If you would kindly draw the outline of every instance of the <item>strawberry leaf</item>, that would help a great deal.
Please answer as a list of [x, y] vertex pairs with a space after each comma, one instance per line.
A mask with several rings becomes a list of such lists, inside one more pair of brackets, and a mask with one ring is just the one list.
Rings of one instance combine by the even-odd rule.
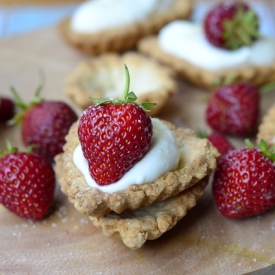
[[131, 102], [135, 101], [137, 98], [137, 96], [133, 93], [135, 92], [130, 92], [127, 97], [128, 101]]

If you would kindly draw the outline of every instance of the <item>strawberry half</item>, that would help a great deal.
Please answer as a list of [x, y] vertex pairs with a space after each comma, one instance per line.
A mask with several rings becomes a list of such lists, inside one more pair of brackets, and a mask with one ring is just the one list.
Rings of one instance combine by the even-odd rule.
[[90, 174], [97, 184], [102, 186], [111, 184], [117, 182], [131, 168], [139, 161], [150, 148], [153, 132], [151, 119], [145, 111], [148, 108], [154, 105], [153, 103], [144, 103], [140, 105], [135, 103], [136, 97], [134, 93], [129, 91], [129, 85], [130, 79], [127, 67], [125, 65], [126, 79], [126, 84], [122, 99], [114, 100], [104, 100], [92, 99], [97, 103], [86, 109], [80, 118], [78, 129], [78, 134], [84, 156], [88, 162]]
[[232, 84], [224, 85], [216, 89], [210, 96], [206, 110], [206, 120], [209, 126], [214, 130], [224, 134], [239, 136], [248, 136], [254, 133], [256, 129], [259, 117], [260, 101], [260, 92], [257, 87], [249, 83], [234, 83]]
[[225, 2], [217, 5], [212, 9], [208, 13], [205, 18], [203, 24], [206, 37], [211, 44], [217, 47], [229, 49], [234, 50], [244, 45], [250, 46], [254, 40], [260, 37], [258, 30], [259, 26], [259, 19], [255, 12], [245, 3], [229, 2]]
[[217, 166], [214, 176], [212, 189], [215, 201], [218, 208], [222, 215], [231, 219], [237, 219], [244, 218], [261, 213], [275, 207], [275, 169], [273, 163], [275, 159], [275, 155], [269, 151], [265, 142], [261, 141], [259, 150], [255, 148], [243, 148], [238, 150], [234, 150], [223, 156], [218, 159]]
[[48, 101], [42, 100], [39, 95], [41, 87], [40, 85], [29, 105], [25, 104], [14, 89], [12, 87], [12, 92], [16, 100], [16, 105], [23, 111], [14, 117], [14, 123], [20, 123], [22, 126], [22, 137], [23, 141], [26, 146], [33, 146], [33, 152], [46, 157], [52, 162], [55, 156], [63, 151], [63, 146], [65, 143], [65, 137], [67, 134], [72, 123], [77, 120], [77, 116], [70, 106], [61, 101]]
[[17, 215], [24, 218], [36, 220], [45, 217], [54, 199], [55, 179], [54, 171], [50, 163], [47, 159], [42, 156], [39, 156], [32, 153], [23, 152], [19, 152], [14, 148], [8, 152], [1, 151], [2, 155], [0, 159], [0, 203], [4, 205], [8, 209]]

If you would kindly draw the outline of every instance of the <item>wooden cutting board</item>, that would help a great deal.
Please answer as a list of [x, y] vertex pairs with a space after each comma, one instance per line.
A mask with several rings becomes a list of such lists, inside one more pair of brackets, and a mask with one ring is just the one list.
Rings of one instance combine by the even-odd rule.
[[[77, 212], [58, 188], [52, 214], [46, 220], [35, 222], [17, 217], [0, 206], [0, 274], [105, 274], [178, 274], [229, 275], [244, 274], [275, 263], [274, 239], [275, 235], [275, 209], [262, 215], [240, 221], [232, 221], [224, 218], [217, 211], [211, 193], [209, 185], [204, 195], [193, 209], [171, 230], [157, 240], [147, 242], [141, 249], [134, 251], [128, 249], [121, 241], [105, 237], [101, 231], [93, 226], [84, 215]], [[80, 110], [64, 96], [62, 91], [65, 78], [78, 64], [82, 60], [87, 58], [66, 45], [59, 36], [55, 28], [51, 28], [5, 40], [0, 42], [0, 95], [10, 95], [9, 86], [14, 86], [25, 100], [29, 100], [40, 82], [39, 69], [44, 70], [46, 82], [42, 93], [45, 98], [55, 100], [60, 99], [66, 101], [80, 114]], [[179, 92], [169, 101], [159, 117], [170, 121], [178, 125], [198, 129], [208, 130], [204, 117], [205, 105], [203, 101], [209, 92], [187, 84], [179, 80]], [[12, 143], [23, 149], [19, 128], [0, 125], [0, 148], [4, 148], [6, 138], [10, 139]], [[269, 93], [262, 98], [261, 105], [263, 114], [275, 100], [275, 93]], [[230, 139], [238, 147], [243, 146], [243, 141], [239, 139]]]

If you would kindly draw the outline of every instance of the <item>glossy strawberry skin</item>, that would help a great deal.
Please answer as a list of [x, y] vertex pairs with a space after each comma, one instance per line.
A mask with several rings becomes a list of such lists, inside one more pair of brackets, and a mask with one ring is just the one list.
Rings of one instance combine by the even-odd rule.
[[224, 2], [226, 3], [221, 3], [216, 6], [212, 9], [209, 12], [206, 16], [203, 23], [204, 24], [204, 28], [205, 34], [209, 42], [213, 45], [220, 48], [226, 48], [225, 44], [226, 42], [223, 35], [224, 35], [224, 21], [233, 19], [236, 14], [236, 13], [238, 6], [241, 6], [244, 10], [248, 10], [249, 8], [247, 4], [243, 3], [229, 2]]
[[217, 168], [215, 172], [212, 187], [214, 198], [217, 206], [222, 215], [231, 219], [239, 219], [244, 218], [261, 213], [275, 206], [275, 171], [271, 161], [267, 158], [259, 151], [253, 148], [242, 148], [244, 149], [234, 150], [223, 156], [218, 159]]
[[140, 107], [130, 103], [124, 103], [120, 105], [110, 104], [94, 105], [85, 110], [79, 121], [78, 134], [84, 156], [88, 161], [90, 174], [99, 185], [107, 185], [117, 181], [131, 168], [139, 161], [148, 150], [151, 143], [153, 132], [151, 119]]
[[32, 154], [18, 152], [8, 154], [1, 158], [0, 159], [0, 203], [4, 205], [8, 209], [17, 215], [24, 218], [36, 220], [41, 219], [46, 215], [54, 199], [55, 179], [54, 171], [51, 165], [44, 157]]
[[235, 149], [234, 147], [229, 141], [223, 134], [217, 132], [213, 132], [207, 137], [210, 142], [216, 147], [221, 155], [223, 155], [229, 152], [230, 151]]
[[206, 110], [206, 120], [209, 126], [214, 130], [224, 134], [244, 137], [249, 136], [255, 132], [259, 118], [260, 98], [259, 90], [253, 85], [249, 83], [232, 83], [234, 84], [225, 85], [220, 87], [211, 94]]
[[1, 97], [0, 100], [0, 120], [1, 122], [5, 122], [13, 118], [15, 111], [15, 107], [13, 101], [10, 99], [5, 97]]
[[35, 145], [33, 148], [33, 152], [42, 155], [46, 157], [51, 161], [53, 160], [54, 156], [62, 152], [64, 143], [65, 145], [65, 137], [68, 132], [71, 125], [77, 120], [77, 116], [75, 112], [69, 106], [63, 102], [53, 101], [44, 101], [38, 104], [33, 107], [25, 114], [23, 123], [22, 128], [22, 137], [23, 141], [26, 146]]

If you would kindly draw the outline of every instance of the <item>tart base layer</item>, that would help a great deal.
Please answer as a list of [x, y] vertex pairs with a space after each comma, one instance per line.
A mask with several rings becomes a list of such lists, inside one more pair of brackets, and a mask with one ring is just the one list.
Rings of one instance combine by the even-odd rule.
[[202, 196], [204, 189], [208, 182], [208, 176], [192, 187], [176, 195], [161, 202], [156, 202], [150, 205], [151, 206], [142, 207], [136, 210], [127, 210], [120, 214], [110, 213], [105, 216], [99, 217], [90, 217], [90, 219], [95, 226], [102, 229], [104, 234], [109, 237], [113, 237], [121, 239], [125, 245], [131, 249], [137, 249], [143, 246], [147, 240], [154, 240], [158, 238], [163, 234], [174, 227], [180, 219], [181, 219], [186, 215], [188, 210], [195, 206], [198, 199]]
[[64, 152], [56, 157], [56, 174], [62, 190], [68, 197], [78, 211], [90, 216], [99, 217], [107, 214], [112, 211], [116, 213], [121, 213], [127, 209], [137, 209], [143, 206], [147, 206], [158, 201], [162, 201], [183, 191], [193, 186], [207, 176], [211, 174], [216, 167], [216, 158], [220, 155], [215, 147], [206, 139], [201, 139], [197, 137], [193, 131], [189, 129], [177, 128], [172, 124], [165, 122], [172, 132], [175, 137], [180, 155], [180, 160], [177, 169], [162, 176], [153, 182], [146, 184], [134, 184], [130, 186], [125, 190], [112, 193], [104, 193], [99, 189], [88, 186], [82, 173], [78, 170], [73, 161], [73, 154], [75, 149], [79, 144], [77, 133], [77, 123], [73, 124], [66, 138], [66, 143], [64, 147]]
[[261, 139], [265, 140], [268, 145], [270, 146], [274, 146], [275, 144], [275, 104], [273, 104], [268, 110], [266, 114], [264, 116], [262, 122], [259, 126], [258, 134], [257, 135], [257, 143], [259, 144]]
[[101, 31], [96, 33], [86, 34], [78, 33], [72, 30], [71, 25], [71, 18], [66, 18], [59, 23], [58, 28], [61, 35], [67, 43], [82, 52], [88, 55], [97, 55], [106, 52], [121, 52], [132, 49], [136, 46], [137, 42], [143, 37], [157, 33], [163, 26], [172, 21], [179, 19], [184, 19], [188, 18], [192, 11], [192, 0], [175, 0], [171, 7], [162, 13], [157, 13], [153, 15], [141, 22], [118, 28]]
[[165, 105], [172, 95], [177, 92], [177, 84], [172, 70], [160, 65], [155, 61], [151, 60], [140, 54], [132, 52], [128, 52], [123, 55], [113, 54], [105, 54], [93, 59], [81, 62], [71, 74], [67, 77], [64, 89], [64, 93], [75, 103], [81, 108], [85, 109], [93, 103], [90, 98], [110, 98], [121, 97], [124, 90], [125, 80], [125, 75], [124, 64], [128, 67], [131, 79], [130, 84], [130, 88], [137, 96], [137, 103], [148, 102], [157, 103], [148, 114], [152, 116], [156, 115]]
[[243, 81], [252, 83], [258, 86], [275, 80], [275, 64], [268, 66], [249, 66], [234, 68], [235, 69], [220, 70], [216, 72], [203, 69], [193, 65], [183, 59], [178, 58], [174, 56], [163, 51], [158, 44], [158, 40], [156, 36], [152, 36], [142, 39], [138, 44], [138, 50], [142, 53], [153, 58], [162, 64], [166, 65], [174, 69], [177, 74], [184, 79], [198, 86], [211, 89], [222, 83], [229, 79], [234, 79], [234, 83], [235, 82]]

